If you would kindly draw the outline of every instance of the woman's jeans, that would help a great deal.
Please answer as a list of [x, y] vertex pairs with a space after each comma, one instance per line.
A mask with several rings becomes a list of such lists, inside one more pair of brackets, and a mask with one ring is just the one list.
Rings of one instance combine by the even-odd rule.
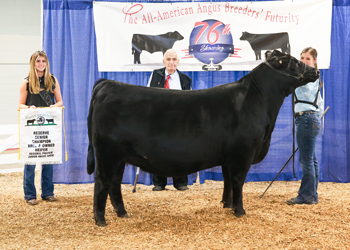
[[[45, 199], [51, 196], [54, 196], [53, 171], [53, 165], [51, 164], [44, 164], [43, 166], [42, 164], [41, 179], [41, 187], [42, 191], [41, 198]], [[25, 165], [24, 171], [23, 184], [25, 199], [26, 200], [37, 199], [35, 184], [34, 185], [35, 173], [35, 169], [36, 165]]]
[[295, 123], [297, 127], [297, 134], [296, 134], [299, 151], [299, 161], [301, 165], [303, 173], [301, 184], [298, 194], [297, 200], [301, 202], [309, 203], [314, 202], [318, 202], [318, 195], [317, 191], [319, 180], [319, 167], [318, 162], [316, 156], [316, 139], [320, 132], [321, 126], [321, 120], [317, 114], [303, 114], [305, 115], [299, 116], [295, 119]]

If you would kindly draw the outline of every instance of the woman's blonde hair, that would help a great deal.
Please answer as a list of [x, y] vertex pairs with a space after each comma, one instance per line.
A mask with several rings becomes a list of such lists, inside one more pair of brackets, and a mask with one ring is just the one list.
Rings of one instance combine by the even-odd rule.
[[28, 76], [29, 80], [29, 89], [30, 93], [38, 94], [42, 89], [40, 89], [40, 84], [39, 79], [35, 65], [36, 62], [39, 57], [44, 57], [46, 61], [46, 67], [44, 71], [44, 79], [45, 87], [46, 91], [49, 91], [53, 93], [54, 81], [51, 76], [50, 70], [49, 61], [45, 52], [43, 51], [36, 51], [31, 55], [29, 65], [30, 63], [30, 68]]

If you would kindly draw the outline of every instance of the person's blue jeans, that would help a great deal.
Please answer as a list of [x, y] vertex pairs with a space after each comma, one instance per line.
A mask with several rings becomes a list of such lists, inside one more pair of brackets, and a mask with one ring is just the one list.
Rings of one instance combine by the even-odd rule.
[[296, 134], [299, 151], [299, 161], [301, 165], [303, 174], [302, 176], [301, 185], [296, 199], [300, 202], [310, 203], [313, 202], [318, 202], [318, 194], [317, 192], [319, 180], [319, 167], [318, 162], [316, 156], [316, 139], [320, 132], [321, 128], [321, 120], [317, 114], [303, 114], [305, 115], [299, 116], [295, 119], [295, 123], [297, 127], [297, 132]]
[[[41, 186], [42, 192], [41, 196], [43, 200], [51, 196], [54, 196], [53, 171], [53, 165], [51, 164], [44, 164], [43, 166], [42, 164], [41, 179]], [[24, 171], [23, 184], [25, 199], [26, 200], [36, 199], [37, 197], [36, 190], [34, 182], [35, 178], [35, 169], [36, 165], [25, 165]]]

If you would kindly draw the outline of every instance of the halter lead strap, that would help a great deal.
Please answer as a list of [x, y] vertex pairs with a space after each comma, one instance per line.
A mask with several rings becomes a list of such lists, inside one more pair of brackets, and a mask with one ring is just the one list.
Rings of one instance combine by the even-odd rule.
[[[301, 80], [297, 78], [297, 77], [285, 72], [286, 71], [282, 71], [275, 68], [268, 62], [267, 61], [263, 63], [265, 64], [270, 68], [277, 72], [278, 73], [284, 76], [291, 77], [292, 77], [299, 80], [299, 81]], [[306, 64], [304, 64], [304, 69], [303, 74], [305, 73], [306, 69]], [[290, 59], [288, 66], [286, 67], [290, 67], [291, 60]]]

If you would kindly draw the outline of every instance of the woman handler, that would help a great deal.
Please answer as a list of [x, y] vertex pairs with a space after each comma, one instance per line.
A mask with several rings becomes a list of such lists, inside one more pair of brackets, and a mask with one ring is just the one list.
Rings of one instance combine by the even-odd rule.
[[[46, 53], [42, 51], [35, 51], [30, 58], [30, 70], [28, 75], [20, 85], [19, 106], [18, 104], [19, 109], [35, 109], [38, 107], [62, 107], [63, 105], [59, 82], [50, 72], [49, 63]], [[53, 164], [42, 164], [41, 188], [42, 190], [41, 198], [46, 201], [52, 202], [58, 200], [54, 197], [53, 170]], [[34, 185], [35, 172], [35, 165], [25, 165], [23, 181], [23, 185], [26, 202], [30, 205], [38, 205], [35, 184]]]
[[[321, 129], [321, 122], [320, 117], [323, 111], [323, 100], [320, 94], [320, 88], [323, 86], [318, 78], [315, 82], [310, 82], [307, 84], [297, 88], [295, 91], [295, 122], [297, 129], [296, 135], [299, 152], [299, 161], [301, 165], [303, 174], [302, 176], [301, 185], [298, 192], [298, 196], [290, 199], [285, 202], [289, 205], [304, 204], [317, 204], [319, 201], [317, 192], [319, 180], [319, 167], [316, 155], [316, 139]], [[301, 53], [300, 60], [309, 66], [317, 68], [317, 50], [311, 47], [306, 47]]]

